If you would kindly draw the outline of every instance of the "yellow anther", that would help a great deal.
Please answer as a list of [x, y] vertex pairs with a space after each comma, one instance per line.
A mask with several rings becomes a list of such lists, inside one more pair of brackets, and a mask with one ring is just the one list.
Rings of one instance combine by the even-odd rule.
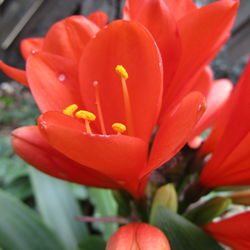
[[78, 109], [78, 106], [75, 104], [71, 104], [73, 105], [70, 105], [63, 110], [63, 112], [65, 115], [72, 116], [74, 112]]
[[120, 123], [115, 123], [112, 125], [112, 129], [119, 134], [120, 134], [126, 131], [126, 126], [124, 124]]
[[125, 68], [121, 65], [117, 65], [115, 68], [115, 70], [123, 79], [127, 80], [128, 78], [128, 74]]
[[88, 111], [82, 110], [81, 110], [77, 112], [76, 111], [75, 115], [77, 118], [84, 119], [85, 121], [85, 129], [88, 134], [92, 134], [92, 131], [90, 125], [90, 121], [94, 121], [96, 118], [96, 116], [92, 113]]
[[92, 113], [88, 111], [83, 110], [79, 110], [81, 111], [76, 112], [75, 116], [78, 118], [79, 118], [89, 121], [94, 121], [96, 118], [96, 116]]

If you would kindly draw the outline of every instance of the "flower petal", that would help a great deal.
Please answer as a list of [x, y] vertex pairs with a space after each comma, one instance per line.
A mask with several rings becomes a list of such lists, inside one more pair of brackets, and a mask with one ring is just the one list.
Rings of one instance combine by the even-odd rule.
[[213, 236], [215, 239], [235, 249], [242, 250], [249, 250], [250, 248], [250, 240], [249, 242], [250, 236], [249, 226], [250, 216], [250, 212], [246, 212], [224, 219], [223, 219], [217, 222], [212, 222], [204, 226], [203, 225], [203, 229]]
[[33, 52], [31, 51], [38, 51], [42, 49], [44, 40], [43, 38], [26, 38], [28, 39], [23, 39], [21, 42], [20, 47], [23, 58], [26, 60], [28, 56]]
[[235, 17], [239, 2], [234, 0], [225, 0], [221, 1], [216, 1], [215, 3], [209, 4], [199, 9], [193, 11], [178, 21], [178, 26], [182, 42], [182, 47], [183, 51], [182, 58], [177, 70], [174, 78], [168, 90], [168, 94], [165, 100], [163, 109], [166, 110], [169, 106], [169, 104], [180, 100], [179, 93], [184, 86], [188, 85], [190, 80], [198, 74], [213, 58], [229, 36], [229, 32], [232, 27]]
[[108, 21], [108, 17], [106, 13], [101, 11], [99, 11], [91, 13], [88, 17], [89, 20], [96, 24], [99, 28], [103, 28], [107, 23]]
[[[240, 174], [243, 171], [247, 172], [245, 160], [248, 154], [249, 156], [249, 147], [250, 115], [250, 87], [249, 83], [250, 75], [250, 60], [231, 97], [221, 112], [225, 112], [220, 115], [220, 119], [218, 120], [218, 124], [215, 128], [214, 131], [208, 139], [208, 145], [205, 150], [208, 148], [213, 149], [213, 156], [205, 166], [202, 171], [200, 180], [203, 185], [214, 186], [216, 182], [214, 176], [215, 174], [219, 182], [225, 182], [225, 176], [232, 175], [232, 184], [234, 184], [232, 173], [232, 170], [236, 176], [238, 170]], [[244, 179], [243, 174], [242, 177]]]
[[116, 180], [121, 183], [130, 181], [137, 178], [144, 167], [147, 155], [147, 144], [140, 139], [133, 137], [118, 135], [108, 135], [88, 134], [83, 131], [84, 124], [73, 118], [58, 112], [48, 112], [40, 116], [39, 123], [40, 131], [48, 141], [50, 145], [73, 160], [83, 165], [95, 170]]
[[205, 110], [204, 97], [198, 92], [193, 92], [184, 98], [177, 108], [166, 116], [160, 126], [156, 134], [150, 155], [149, 162], [149, 166], [145, 172], [147, 173], [158, 167], [167, 161], [177, 153], [187, 142], [190, 138], [190, 135], [195, 125], [198, 121]]
[[32, 93], [40, 109], [44, 112], [49, 111], [47, 110], [61, 111], [70, 105], [74, 103], [81, 106], [81, 100], [79, 94], [79, 87], [77, 77], [77, 68], [74, 62], [66, 58], [42, 52], [38, 52], [28, 57], [26, 70]]
[[14, 80], [24, 85], [24, 86], [28, 87], [28, 83], [26, 75], [26, 72], [23, 70], [12, 67], [6, 64], [1, 61], [0, 62], [0, 69], [7, 75]]
[[57, 178], [81, 184], [91, 186], [107, 188], [120, 188], [119, 184], [115, 183], [114, 181], [92, 169], [90, 169], [73, 161], [51, 147], [42, 136], [37, 126], [30, 126], [16, 129], [12, 133], [12, 141], [15, 152], [27, 162], [39, 170]]
[[151, 33], [156, 41], [158, 47], [159, 47], [163, 61], [164, 71], [164, 81], [166, 85], [172, 78], [174, 74], [180, 59], [181, 53], [181, 42], [175, 19], [164, 0], [142, 0], [128, 0], [124, 10], [128, 16], [127, 20], [132, 20], [140, 23], [144, 25]]
[[220, 110], [225, 104], [229, 97], [231, 93], [233, 86], [232, 82], [226, 79], [221, 79], [213, 82], [212, 86], [210, 91], [206, 98], [207, 104], [207, 108], [204, 114], [197, 124], [196, 125], [194, 130], [193, 133], [194, 136], [198, 135], [211, 125], [213, 125], [218, 117]]
[[173, 0], [164, 0], [165, 2], [173, 13], [176, 20], [178, 20], [189, 13], [197, 8], [195, 4], [194, 5], [193, 0], [177, 0], [179, 1]]
[[108, 134], [112, 132], [111, 127], [114, 122], [119, 122], [126, 124], [122, 89], [119, 77], [115, 71], [116, 65], [123, 65], [126, 69], [129, 75], [127, 82], [128, 90], [130, 97], [135, 135], [148, 141], [158, 116], [161, 103], [162, 89], [162, 72], [161, 59], [157, 48], [154, 41], [148, 32], [140, 25], [134, 22], [122, 21], [115, 21], [99, 32], [95, 38], [88, 44], [81, 60], [79, 69], [80, 75], [80, 82], [82, 89], [82, 96], [87, 109], [97, 114], [96, 108], [95, 89], [92, 83], [97, 80], [99, 84], [100, 102], [102, 106], [103, 114], [106, 127]]
[[89, 41], [100, 29], [92, 22], [86, 18], [82, 16], [71, 16], [58, 22], [51, 27], [46, 36], [44, 42], [43, 50], [50, 53], [59, 55], [77, 61], [80, 57], [83, 49]]

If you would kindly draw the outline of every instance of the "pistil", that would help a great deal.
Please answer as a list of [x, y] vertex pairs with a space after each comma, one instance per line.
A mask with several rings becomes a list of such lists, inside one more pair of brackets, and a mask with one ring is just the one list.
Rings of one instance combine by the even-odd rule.
[[100, 99], [99, 91], [98, 86], [99, 85], [98, 81], [94, 81], [93, 84], [93, 85], [95, 88], [95, 93], [96, 103], [98, 116], [101, 129], [102, 133], [102, 134], [106, 135], [107, 134], [106, 131], [104, 123], [104, 120], [101, 106]]

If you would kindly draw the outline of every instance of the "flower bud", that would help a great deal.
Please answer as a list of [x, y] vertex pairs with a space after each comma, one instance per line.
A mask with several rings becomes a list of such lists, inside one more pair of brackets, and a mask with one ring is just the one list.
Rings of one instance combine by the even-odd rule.
[[174, 185], [170, 183], [162, 186], [156, 191], [153, 201], [151, 211], [151, 218], [154, 217], [155, 214], [159, 206], [165, 207], [175, 212], [177, 211], [178, 201], [178, 199]]
[[144, 223], [131, 223], [120, 228], [112, 235], [107, 244], [106, 250], [125, 250], [129, 249], [134, 250], [170, 250], [169, 242], [163, 232], [159, 229], [151, 225]]

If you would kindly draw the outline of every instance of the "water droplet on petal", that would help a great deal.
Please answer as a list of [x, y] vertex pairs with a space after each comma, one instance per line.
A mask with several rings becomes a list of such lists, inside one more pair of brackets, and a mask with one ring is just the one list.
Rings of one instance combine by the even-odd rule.
[[202, 104], [199, 104], [198, 107], [198, 111], [205, 110], [206, 109], [206, 105]]
[[46, 121], [41, 121], [39, 124], [40, 128], [43, 129], [47, 129], [48, 126]]
[[33, 54], [35, 54], [39, 51], [35, 49], [31, 50], [32, 55]]
[[65, 74], [61, 74], [58, 76], [58, 80], [61, 82], [65, 81], [66, 77]]

